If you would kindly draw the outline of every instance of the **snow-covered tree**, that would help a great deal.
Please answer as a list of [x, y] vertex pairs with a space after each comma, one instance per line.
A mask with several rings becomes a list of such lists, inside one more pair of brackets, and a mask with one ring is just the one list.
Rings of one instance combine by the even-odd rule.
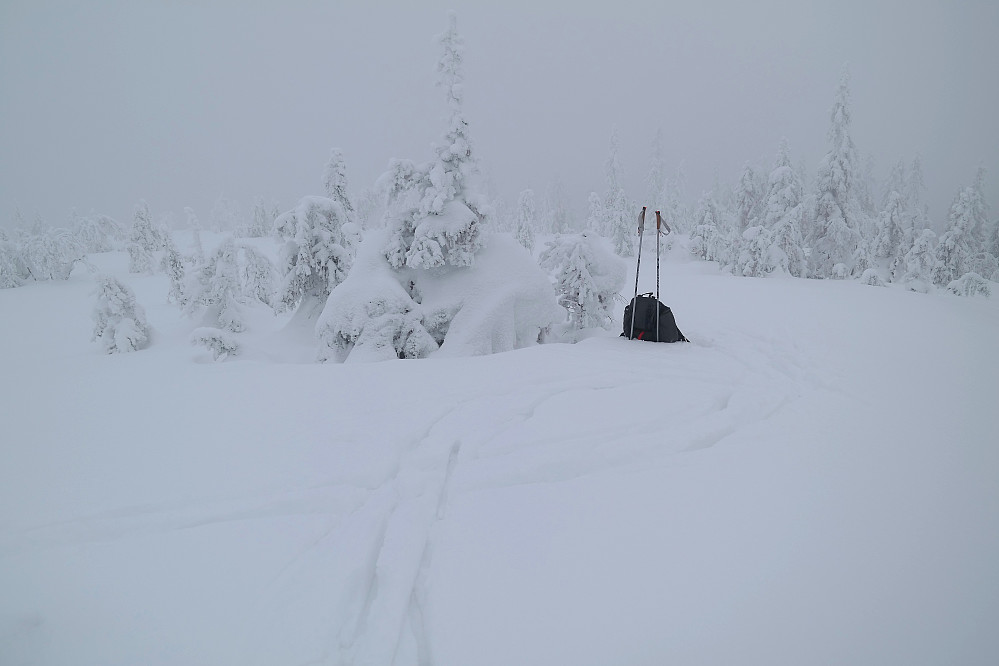
[[97, 278], [97, 301], [92, 315], [94, 327], [92, 340], [100, 342], [107, 354], [136, 351], [145, 347], [149, 339], [149, 329], [144, 310], [136, 301], [134, 292], [126, 285], [111, 276], [100, 274]]
[[346, 161], [340, 148], [334, 148], [323, 172], [323, 188], [327, 198], [339, 203], [343, 208], [348, 222], [357, 224], [355, 207], [348, 193], [348, 185], [346, 171]]
[[647, 196], [646, 200], [653, 210], [665, 211], [667, 202], [666, 195], [668, 184], [665, 163], [662, 133], [662, 128], [658, 128], [653, 143], [649, 170], [646, 179]]
[[205, 255], [200, 233], [201, 231], [201, 224], [193, 209], [188, 206], [185, 210], [188, 226], [192, 231], [192, 252], [190, 259], [194, 265], [199, 266], [205, 264]]
[[186, 304], [185, 288], [186, 270], [184, 260], [173, 241], [172, 237], [168, 235], [166, 239], [166, 248], [161, 265], [170, 282], [170, 289], [168, 293], [168, 301], [182, 306]]
[[861, 210], [857, 200], [856, 184], [858, 167], [857, 152], [850, 135], [849, 81], [845, 73], [840, 82], [835, 101], [831, 111], [831, 123], [828, 137], [830, 148], [819, 167], [817, 181], [816, 205], [812, 229], [812, 238], [808, 239], [812, 249], [809, 259], [810, 275], [821, 278], [833, 277], [849, 273], [853, 269], [854, 256], [861, 242]]
[[901, 267], [905, 252], [905, 232], [906, 220], [903, 196], [894, 190], [888, 194], [885, 209], [879, 213], [876, 223], [876, 234], [871, 245], [871, 250], [874, 258], [886, 260], [893, 274]]
[[85, 252], [82, 245], [73, 233], [65, 229], [46, 229], [23, 236], [17, 246], [17, 252], [28, 276], [37, 281], [48, 280], [67, 280], [76, 264], [85, 261]]
[[449, 29], [439, 38], [443, 53], [437, 67], [439, 86], [444, 89], [449, 111], [448, 127], [442, 144], [436, 147], [436, 159], [429, 164], [417, 167], [410, 162], [395, 160], [390, 164], [390, 170], [381, 178], [388, 191], [386, 221], [391, 234], [384, 254], [393, 267], [430, 268], [445, 266], [470, 266], [482, 243], [481, 230], [488, 220], [490, 207], [474, 180], [479, 171], [463, 110], [463, 80], [462, 63], [464, 43], [457, 31], [455, 15], [451, 13]]
[[923, 293], [927, 292], [931, 287], [937, 262], [934, 251], [934, 245], [937, 235], [929, 229], [924, 229], [915, 239], [913, 245], [905, 255], [902, 262], [903, 270], [902, 281], [909, 289]]
[[565, 193], [565, 189], [561, 179], [557, 176], [548, 186], [546, 190], [543, 210], [544, 228], [551, 233], [556, 234], [569, 233], [571, 229], [570, 215]]
[[192, 284], [185, 311], [191, 315], [202, 311], [206, 322], [211, 321], [229, 332], [239, 332], [245, 329], [241, 307], [242, 295], [237, 254], [237, 246], [232, 238], [227, 237], [196, 273], [196, 279]]
[[603, 233], [612, 240], [615, 252], [620, 256], [633, 256], [635, 252], [635, 234], [632, 220], [633, 214], [622, 185], [622, 171], [619, 158], [620, 146], [619, 132], [616, 126], [612, 128], [609, 154], [605, 166], [605, 172], [607, 183], [607, 190], [602, 199], [602, 211], [604, 216]]
[[741, 235], [740, 252], [737, 260], [739, 270], [743, 276], [752, 277], [758, 277], [766, 275], [770, 272], [769, 257], [769, 251], [772, 245], [772, 239], [769, 230], [759, 224], [747, 228]]
[[236, 236], [246, 238], [258, 238], [270, 235], [273, 220], [266, 206], [263, 198], [258, 196], [254, 199], [249, 219], [236, 230]]
[[537, 222], [537, 216], [534, 192], [530, 189], [525, 189], [519, 194], [518, 201], [516, 235], [518, 242], [529, 251], [533, 251], [535, 242], [535, 229]]
[[345, 211], [339, 203], [324, 197], [309, 196], [302, 199], [295, 208], [279, 216], [275, 222], [275, 229], [284, 242], [281, 254], [279, 270], [282, 278], [277, 297], [277, 308], [282, 311], [296, 308], [306, 297], [324, 304], [332, 289], [346, 278], [352, 264], [354, 246]]
[[982, 295], [987, 297], [991, 295], [991, 288], [989, 282], [976, 272], [968, 272], [958, 279], [951, 282], [947, 285], [947, 290], [957, 295], [966, 296]]
[[559, 294], [559, 303], [568, 311], [568, 320], [572, 328], [606, 327], [614, 323], [612, 318], [614, 297], [625, 287], [626, 271], [623, 261], [615, 255], [607, 241], [593, 232], [560, 236], [548, 243], [540, 258], [541, 266], [550, 271]]
[[940, 237], [936, 250], [937, 265], [933, 277], [935, 285], [945, 286], [973, 269], [972, 263], [977, 259], [980, 263], [981, 258], [976, 256], [985, 252], [985, 238], [988, 208], [982, 193], [983, 177], [981, 170], [974, 185], [965, 188], [958, 194], [951, 206], [948, 216], [948, 228]]
[[767, 229], [771, 245], [767, 252], [766, 270], [786, 273], [796, 277], [805, 277], [807, 272], [802, 229], [804, 210], [804, 191], [800, 178], [791, 165], [787, 139], [782, 139], [779, 145], [776, 162], [768, 177], [768, 189], [763, 205], [763, 226]]
[[153, 258], [152, 254], [162, 242], [153, 224], [148, 205], [145, 201], [140, 201], [136, 206], [133, 221], [133, 225], [126, 248], [130, 257], [129, 272], [134, 273], [153, 273]]
[[763, 213], [763, 207], [767, 193], [767, 184], [750, 164], [746, 163], [741, 174], [740, 179], [735, 191], [735, 201], [738, 224], [738, 229], [740, 233], [752, 226], [760, 224]]
[[357, 222], [360, 228], [365, 229], [370, 228], [377, 220], [376, 214], [383, 205], [384, 196], [380, 194], [377, 188], [364, 188], [357, 197], [356, 206], [356, 212]]
[[84, 217], [77, 218], [74, 223], [73, 232], [86, 253], [99, 253], [108, 252], [119, 248], [124, 243], [126, 235], [124, 230], [118, 222], [105, 215], [91, 215]]
[[730, 239], [718, 204], [712, 192], [705, 192], [698, 204], [694, 219], [693, 228], [690, 235], [691, 241], [690, 251], [696, 256], [707, 261], [717, 261], [724, 265], [729, 258]]
[[21, 286], [30, 276], [29, 272], [20, 253], [19, 245], [5, 237], [0, 239], [0, 289], [12, 288]]

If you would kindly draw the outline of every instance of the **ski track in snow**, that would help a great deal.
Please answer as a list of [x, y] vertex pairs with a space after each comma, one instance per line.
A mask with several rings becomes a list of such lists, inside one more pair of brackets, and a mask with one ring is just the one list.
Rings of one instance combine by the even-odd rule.
[[[814, 373], [777, 342], [734, 332], [731, 338], [687, 345], [645, 345], [617, 339], [598, 340], [622, 365], [613, 382], [607, 380], [607, 370], [578, 374], [451, 400], [417, 428], [417, 433], [399, 445], [396, 460], [374, 489], [341, 482], [256, 496], [183, 505], [126, 508], [0, 534], [0, 558], [27, 551], [132, 538], [150, 534], [201, 529], [228, 522], [303, 516], [324, 520], [324, 527], [261, 586], [256, 610], [263, 615], [283, 612], [312, 595], [328, 595], [327, 635], [305, 637], [302, 653], [311, 652], [309, 663], [355, 664], [430, 663], [432, 619], [427, 615], [426, 596], [431, 580], [435, 536], [446, 517], [449, 502], [460, 501], [461, 494], [519, 485], [566, 482], [587, 475], [642, 465], [711, 448], [775, 413], [802, 394], [803, 387], [822, 388]], [[609, 415], [603, 428], [574, 432], [570, 415], [578, 409], [606, 409]], [[678, 378], [700, 389], [692, 396], [670, 396], [669, 384]], [[330, 578], [320, 581], [308, 578], [323, 559]], [[550, 423], [568, 417], [566, 428], [554, 435]]]

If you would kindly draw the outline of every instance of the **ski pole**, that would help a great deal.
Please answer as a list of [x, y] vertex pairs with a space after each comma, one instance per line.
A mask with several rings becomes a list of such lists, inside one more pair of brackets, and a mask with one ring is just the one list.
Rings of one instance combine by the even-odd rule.
[[656, 210], [657, 242], [657, 255], [656, 278], [656, 298], [657, 302], [656, 309], [656, 341], [660, 342], [659, 334], [660, 328], [659, 314], [660, 306], [660, 241], [662, 221], [660, 211]]
[[631, 304], [632, 308], [632, 318], [629, 339], [634, 339], [634, 328], [637, 305], [638, 286], [639, 282], [641, 252], [643, 235], [644, 231], [646, 206], [643, 206], [638, 219], [639, 246], [637, 260], [636, 275], [634, 296]]

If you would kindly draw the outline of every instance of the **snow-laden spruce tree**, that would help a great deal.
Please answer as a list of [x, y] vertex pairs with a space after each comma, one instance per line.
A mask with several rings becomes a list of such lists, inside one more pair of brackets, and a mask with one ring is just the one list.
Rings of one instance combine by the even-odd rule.
[[750, 227], [760, 225], [762, 221], [763, 207], [767, 193], [767, 184], [763, 177], [747, 162], [744, 166], [735, 190], [735, 202], [738, 225], [738, 231], [741, 233]]
[[839, 85], [830, 116], [831, 121], [828, 136], [830, 147], [819, 166], [817, 179], [816, 205], [810, 239], [809, 274], [813, 277], [823, 278], [847, 276], [852, 271], [856, 252], [861, 242], [861, 211], [857, 198], [856, 186], [858, 165], [857, 152], [850, 135], [849, 79], [845, 72]]
[[273, 220], [262, 197], [256, 196], [253, 202], [249, 219], [236, 230], [236, 236], [246, 238], [257, 238], [270, 236]]
[[760, 277], [770, 273], [769, 251], [772, 245], [772, 239], [769, 230], [761, 225], [752, 225], [742, 232], [738, 246], [739, 250], [737, 261], [737, 268], [742, 275], [748, 277]]
[[916, 236], [912, 246], [904, 256], [902, 262], [902, 281], [910, 290], [925, 293], [931, 289], [933, 282], [933, 277], [937, 263], [934, 250], [934, 246], [936, 239], [936, 234], [929, 229], [924, 229]]
[[892, 190], [887, 197], [885, 208], [878, 214], [875, 227], [876, 234], [871, 244], [871, 250], [874, 258], [883, 261], [893, 278], [901, 272], [906, 249], [905, 244], [905, 228], [907, 224], [904, 198], [897, 190]]
[[646, 177], [647, 201], [653, 210], [665, 211], [667, 202], [666, 195], [668, 185], [663, 146], [662, 129], [658, 128], [653, 141], [651, 154], [649, 171]]
[[690, 234], [691, 243], [690, 248], [691, 253], [700, 258], [707, 261], [718, 261], [723, 267], [730, 262], [730, 249], [733, 245], [729, 228], [725, 221], [721, 208], [716, 200], [713, 192], [705, 192], [698, 203], [693, 222], [693, 228]]
[[562, 235], [549, 242], [540, 257], [540, 265], [550, 272], [559, 295], [559, 304], [566, 308], [570, 329], [577, 330], [593, 327], [607, 327], [615, 323], [612, 318], [615, 298], [624, 287], [626, 280], [626, 265], [615, 253], [607, 240], [592, 232], [584, 232], [580, 234]]
[[158, 249], [162, 241], [154, 226], [148, 205], [145, 201], [140, 201], [135, 208], [132, 228], [126, 248], [130, 257], [129, 272], [134, 273], [153, 273], [153, 252]]
[[802, 227], [804, 212], [804, 189], [800, 178], [791, 165], [788, 142], [783, 138], [779, 145], [776, 161], [768, 177], [768, 189], [763, 205], [763, 226], [768, 230], [770, 243], [767, 253], [766, 272], [779, 272], [789, 274], [795, 277], [805, 277], [807, 273]]
[[259, 302], [270, 306], [273, 302], [272, 294], [274, 270], [269, 260], [252, 246], [229, 237], [224, 240], [202, 265], [197, 267], [186, 283], [183, 296], [184, 311], [190, 316], [201, 314], [204, 326], [217, 327], [229, 332], [236, 333], [245, 329], [245, 308], [248, 304]]
[[97, 296], [95, 308], [92, 314], [94, 325], [92, 340], [101, 343], [107, 354], [136, 351], [147, 346], [149, 339], [149, 328], [143, 307], [137, 303], [134, 292], [126, 285], [110, 275], [97, 275]]
[[965, 188], [955, 197], [948, 214], [948, 228], [940, 237], [936, 249], [937, 266], [934, 271], [933, 280], [936, 285], [945, 286], [967, 273], [975, 270], [983, 260], [982, 254], [986, 253], [985, 242], [988, 207], [983, 195], [984, 171], [980, 169], [974, 184]]
[[552, 234], [570, 233], [572, 227], [569, 209], [566, 201], [565, 188], [561, 179], [557, 176], [546, 188], [543, 210], [544, 223], [541, 227]]
[[325, 197], [307, 196], [293, 209], [279, 216], [275, 222], [276, 232], [284, 242], [280, 255], [279, 269], [281, 280], [277, 296], [277, 310], [284, 311], [294, 309], [307, 300], [320, 304], [325, 303], [332, 289], [345, 279], [351, 268], [355, 246], [355, 231], [350, 224], [346, 212], [340, 203]]
[[620, 147], [619, 130], [614, 126], [611, 133], [609, 153], [605, 166], [607, 190], [602, 199], [602, 212], [604, 217], [602, 228], [598, 230], [605, 236], [611, 239], [615, 252], [620, 256], [635, 256], [635, 238], [633, 216], [622, 183], [622, 170], [619, 157]]
[[515, 235], [518, 242], [528, 250], [533, 252], [535, 241], [535, 230], [537, 223], [537, 213], [533, 189], [525, 189], [519, 195], [516, 222], [516, 230]]
[[194, 210], [189, 207], [185, 207], [185, 212], [188, 227], [192, 230], [192, 239], [191, 254], [186, 258], [196, 266], [200, 266], [204, 264], [205, 260], [205, 254], [201, 238], [201, 224]]
[[329, 159], [324, 169], [322, 181], [324, 193], [326, 197], [340, 204], [344, 211], [348, 223], [357, 224], [357, 214], [353, 203], [348, 191], [348, 187], [346, 163], [342, 150], [338, 148], [333, 148]]
[[74, 234], [67, 229], [58, 228], [54, 229], [42, 229], [23, 235], [17, 245], [19, 258], [28, 277], [37, 281], [50, 280], [67, 280], [76, 264], [80, 262], [86, 263], [86, 254], [82, 245]]
[[161, 266], [168, 277], [170, 282], [170, 289], [168, 293], [168, 301], [182, 306], [186, 305], [185, 287], [186, 275], [186, 267], [182, 256], [178, 250], [171, 236], [167, 234], [165, 243], [166, 247], [162, 261]]
[[456, 16], [451, 13], [449, 28], [439, 39], [443, 52], [437, 66], [438, 84], [445, 92], [449, 112], [448, 125], [442, 144], [437, 146], [434, 162], [419, 167], [408, 161], [394, 160], [381, 182], [388, 192], [386, 220], [390, 235], [384, 253], [391, 266], [429, 269], [444, 266], [470, 266], [481, 244], [481, 231], [489, 216], [489, 206], [474, 181], [478, 168], [463, 109], [463, 41], [456, 28]]

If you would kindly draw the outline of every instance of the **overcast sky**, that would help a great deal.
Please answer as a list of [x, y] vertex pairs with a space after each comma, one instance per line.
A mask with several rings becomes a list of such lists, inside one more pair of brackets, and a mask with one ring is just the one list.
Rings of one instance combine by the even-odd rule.
[[931, 214], [939, 225], [957, 188], [971, 183], [977, 166], [986, 166], [989, 202], [999, 208], [999, 1], [692, 2], [607, 0], [486, 2], [419, 0], [410, 2], [133, 0], [105, 1], [0, 0], [0, 223], [12, 217], [17, 205], [29, 219], [37, 212], [53, 224], [66, 224], [72, 210], [105, 213], [128, 223], [136, 202], [146, 198], [156, 215], [190, 206], [205, 220], [219, 195], [237, 200], [245, 211], [258, 194], [289, 208], [302, 195], [321, 193], [321, 172], [332, 147], [343, 148], [353, 190], [371, 186], [393, 156], [425, 161], [444, 129], [445, 97], [435, 86], [436, 36], [447, 28], [447, 9], [455, 9], [466, 44], [466, 115], [480, 157], [499, 194], [511, 204], [526, 186], [541, 192], [558, 176], [576, 211], [585, 216], [587, 193], [605, 188], [603, 169], [612, 125], [619, 128], [628, 195], [642, 201], [654, 134], [662, 128], [668, 166], [685, 165], [690, 203], [716, 181], [734, 182], [746, 161], [770, 166], [781, 136], [788, 137], [794, 163], [805, 162], [811, 176], [825, 150], [830, 108], [844, 64], [851, 73], [854, 142], [862, 154], [871, 154], [882, 178], [894, 161], [922, 156]]

